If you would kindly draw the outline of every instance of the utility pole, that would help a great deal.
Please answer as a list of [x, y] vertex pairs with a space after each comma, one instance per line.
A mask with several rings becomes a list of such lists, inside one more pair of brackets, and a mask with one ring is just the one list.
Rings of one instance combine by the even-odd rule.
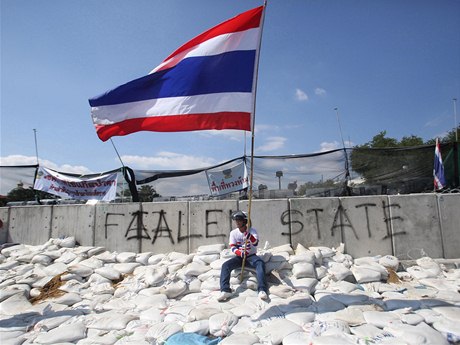
[[455, 141], [458, 142], [458, 130], [457, 115], [457, 111], [456, 106], [457, 98], [453, 98], [454, 116], [455, 125], [454, 123], [455, 136]]

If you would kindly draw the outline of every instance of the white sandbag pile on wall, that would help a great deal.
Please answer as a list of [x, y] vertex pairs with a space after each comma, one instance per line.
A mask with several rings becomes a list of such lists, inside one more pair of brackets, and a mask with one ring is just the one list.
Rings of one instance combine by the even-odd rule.
[[247, 267], [240, 282], [240, 270], [234, 270], [231, 282], [234, 295], [228, 302], [218, 303], [220, 267], [233, 254], [222, 244], [201, 246], [193, 255], [174, 252], [167, 254], [123, 252], [110, 252], [100, 247], [76, 246], [74, 238], [51, 239], [41, 246], [16, 245], [5, 248], [0, 252], [0, 337], [2, 345], [41, 344], [167, 344], [174, 339], [185, 340], [188, 333], [203, 338], [203, 344], [312, 344], [453, 344], [460, 343], [460, 268], [442, 266], [428, 256], [417, 260], [415, 265], [399, 271], [401, 265], [396, 257], [386, 256], [354, 258], [343, 252], [343, 248], [311, 247], [285, 245], [272, 248], [267, 244], [258, 254], [265, 260], [270, 299], [264, 302], [257, 297], [257, 282], [253, 270]]

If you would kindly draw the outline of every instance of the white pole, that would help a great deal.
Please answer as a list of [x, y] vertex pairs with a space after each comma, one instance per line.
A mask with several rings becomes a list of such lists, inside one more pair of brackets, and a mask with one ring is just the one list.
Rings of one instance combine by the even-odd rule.
[[37, 165], [39, 164], [38, 153], [37, 137], [36, 132], [38, 131], [35, 129], [33, 129], [34, 133], [35, 144], [36, 158]]
[[455, 134], [455, 139], [457, 143], [458, 141], [458, 130], [457, 115], [457, 111], [456, 106], [457, 98], [453, 98], [454, 114], [454, 120], [455, 122], [454, 126]]

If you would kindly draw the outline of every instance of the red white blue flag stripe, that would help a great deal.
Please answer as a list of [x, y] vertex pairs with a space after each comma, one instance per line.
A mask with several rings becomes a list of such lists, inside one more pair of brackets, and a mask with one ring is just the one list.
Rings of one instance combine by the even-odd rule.
[[444, 188], [446, 186], [446, 182], [445, 180], [443, 163], [440, 149], [440, 145], [438, 139], [436, 138], [435, 152], [434, 163], [433, 176], [434, 174], [434, 189], [437, 190]]
[[251, 131], [252, 115], [254, 107], [255, 71], [260, 41], [263, 6], [245, 12], [214, 27], [194, 38], [180, 47], [147, 75], [117, 87], [89, 100], [92, 118], [99, 138], [104, 141], [113, 136], [121, 136], [140, 131], [170, 132], [215, 129], [234, 129]]

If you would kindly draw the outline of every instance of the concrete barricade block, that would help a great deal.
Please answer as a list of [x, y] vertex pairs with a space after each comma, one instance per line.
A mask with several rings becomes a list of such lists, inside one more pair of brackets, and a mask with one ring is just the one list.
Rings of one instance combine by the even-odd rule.
[[[259, 237], [259, 248], [263, 248], [267, 240], [272, 248], [273, 247], [290, 243], [290, 228], [287, 215], [289, 207], [288, 200], [286, 199], [268, 199], [266, 200], [252, 200], [251, 212], [252, 226], [258, 231]], [[248, 212], [248, 201], [239, 201], [239, 209]]]
[[142, 203], [143, 221], [144, 227], [141, 239], [142, 241], [141, 252], [167, 253], [174, 252], [189, 253], [190, 245], [188, 215], [189, 202], [160, 202]]
[[0, 208], [0, 245], [2, 244], [11, 242], [11, 239], [8, 232], [9, 225], [8, 222], [8, 214], [9, 208], [5, 207], [6, 208]]
[[141, 208], [139, 203], [111, 204], [101, 204], [95, 204], [95, 212], [94, 245], [107, 248], [107, 250], [120, 252], [125, 251], [139, 252], [140, 248], [140, 238], [144, 233], [143, 229], [138, 229], [138, 221], [137, 217], [141, 215]]
[[389, 203], [387, 207], [386, 217], [391, 220], [392, 230], [392, 237], [394, 248], [394, 256], [398, 257], [400, 260], [417, 259], [424, 256], [428, 256], [434, 258], [441, 258], [443, 255], [440, 224], [437, 206], [437, 196], [434, 194], [419, 194], [415, 195], [388, 196]]
[[21, 207], [10, 207], [9, 228], [9, 234], [11, 238], [11, 242], [33, 245], [39, 245], [47, 242], [51, 235], [51, 228], [52, 206], [25, 206]]
[[297, 199], [290, 199], [290, 217], [284, 217], [285, 221], [290, 221], [292, 243], [294, 250], [299, 243], [306, 247], [315, 246], [337, 247], [343, 242], [342, 237], [340, 206], [340, 202], [338, 198], [301, 198]]
[[354, 257], [382, 255], [392, 254], [391, 226], [389, 221], [386, 216], [386, 211], [388, 203], [388, 196], [362, 196], [360, 197], [341, 197], [340, 200], [342, 210], [337, 219], [342, 225], [343, 241], [345, 244], [345, 251]]
[[73, 236], [80, 245], [91, 246], [94, 244], [94, 232], [93, 230], [94, 226], [95, 208], [91, 205], [55, 205], [53, 208], [52, 227], [51, 234], [52, 238], [59, 238], [63, 236], [68, 237]]
[[449, 194], [438, 195], [438, 203], [439, 207], [444, 251], [444, 258], [448, 259], [455, 258], [460, 258], [460, 199], [459, 195]]
[[220, 243], [224, 243], [228, 248], [229, 233], [235, 226], [231, 219], [231, 214], [238, 209], [238, 204], [236, 200], [229, 200], [227, 201], [213, 201], [191, 202], [189, 212], [190, 218], [190, 250], [192, 253], [196, 251], [199, 246]]

